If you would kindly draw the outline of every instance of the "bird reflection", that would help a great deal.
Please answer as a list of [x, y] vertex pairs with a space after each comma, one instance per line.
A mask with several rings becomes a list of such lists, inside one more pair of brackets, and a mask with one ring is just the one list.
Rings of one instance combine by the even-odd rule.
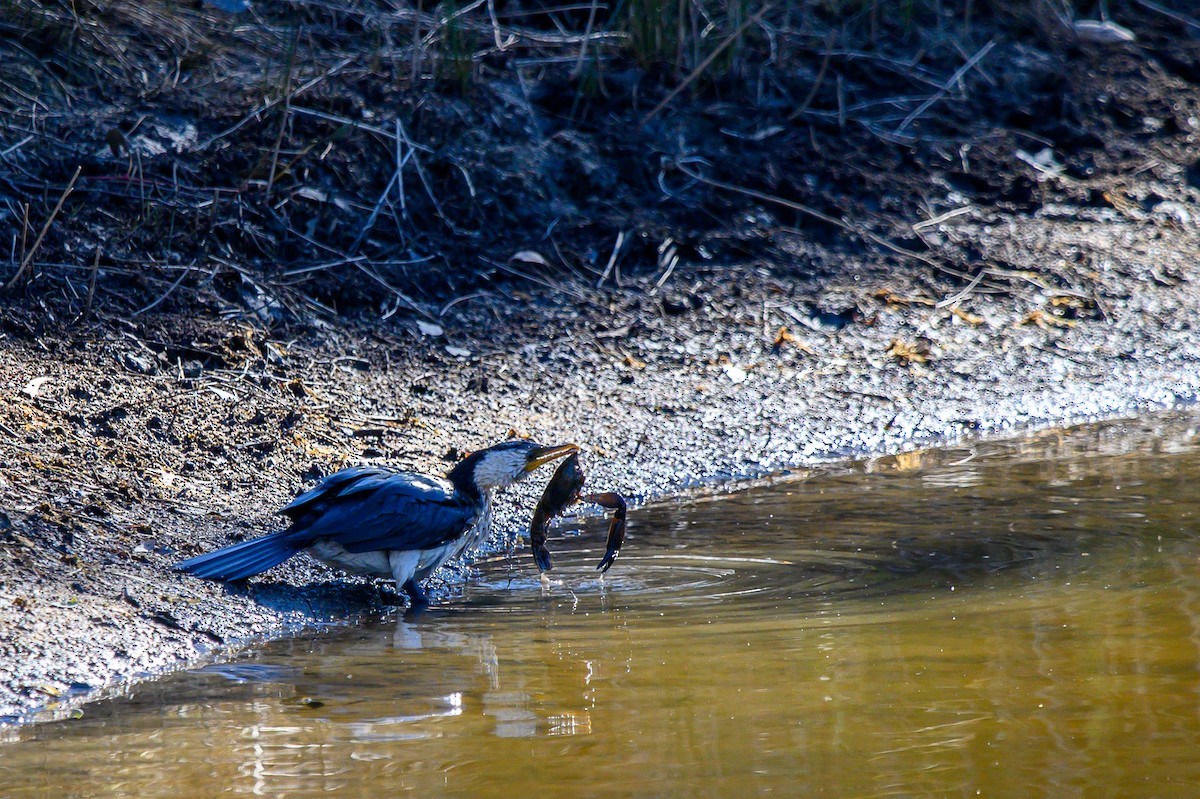
[[[498, 655], [492, 634], [472, 633], [440, 628], [434, 623], [417, 623], [408, 615], [398, 615], [390, 642], [393, 655], [418, 653], [436, 656], [443, 669], [421, 670], [434, 673], [436, 685], [429, 685], [439, 696], [439, 705], [423, 713], [376, 718], [353, 725], [355, 736], [368, 741], [405, 734], [396, 729], [399, 725], [410, 728], [433, 718], [462, 715], [475, 710], [494, 721], [493, 734], [500, 737], [534, 737], [539, 733], [539, 718], [533, 707], [533, 696], [525, 690], [502, 690]], [[462, 665], [469, 665], [471, 669], [446, 668], [446, 653], [461, 655]], [[486, 680], [486, 687], [478, 684], [480, 675]], [[436, 617], [426, 617], [428, 621], [436, 622]]]
[[498, 686], [499, 663], [492, 635], [485, 633], [468, 633], [452, 630], [443, 630], [427, 625], [420, 625], [408, 614], [396, 616], [395, 627], [392, 636], [392, 647], [397, 650], [439, 650], [445, 652], [455, 652], [475, 660], [480, 672], [488, 678], [489, 684], [493, 689]]

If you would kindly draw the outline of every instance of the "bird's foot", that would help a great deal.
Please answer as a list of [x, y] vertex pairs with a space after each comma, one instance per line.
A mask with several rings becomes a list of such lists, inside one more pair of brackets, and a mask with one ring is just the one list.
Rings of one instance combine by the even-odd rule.
[[430, 603], [428, 596], [415, 579], [410, 579], [402, 586], [402, 590], [410, 597], [410, 608], [413, 610], [426, 608]]

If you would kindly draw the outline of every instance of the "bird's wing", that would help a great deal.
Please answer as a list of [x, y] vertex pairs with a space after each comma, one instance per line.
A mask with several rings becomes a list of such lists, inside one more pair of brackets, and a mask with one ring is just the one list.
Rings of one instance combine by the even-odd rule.
[[335, 498], [343, 491], [352, 489], [355, 485], [366, 481], [370, 482], [380, 480], [398, 473], [393, 470], [377, 467], [364, 466], [344, 469], [326, 477], [310, 490], [299, 495], [279, 512], [295, 520], [306, 513], [318, 509], [331, 498]]
[[280, 511], [294, 521], [287, 538], [298, 546], [306, 546], [318, 539], [331, 539], [354, 553], [387, 549], [405, 550], [430, 548], [461, 536], [475, 521], [479, 510], [459, 496], [448, 482], [409, 472], [400, 472], [374, 467], [358, 467], [335, 473]]

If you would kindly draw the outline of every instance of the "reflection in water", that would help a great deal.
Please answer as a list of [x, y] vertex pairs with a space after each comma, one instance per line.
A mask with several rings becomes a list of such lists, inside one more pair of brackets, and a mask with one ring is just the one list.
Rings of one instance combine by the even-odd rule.
[[87, 706], [82, 719], [14, 730], [0, 750], [0, 796], [355, 795], [410, 792], [430, 795], [721, 796], [809, 796], [1192, 797], [1200, 777], [1200, 545], [1196, 433], [1185, 419], [1145, 435], [1111, 430], [939, 453], [915, 453], [727, 495], [655, 505], [631, 515], [627, 551], [603, 579], [592, 569], [605, 540], [602, 521], [556, 543], [554, 580], [541, 581], [530, 559], [488, 561], [460, 600], [411, 622], [393, 618], [267, 646], [239, 659], [141, 686], [133, 695]]

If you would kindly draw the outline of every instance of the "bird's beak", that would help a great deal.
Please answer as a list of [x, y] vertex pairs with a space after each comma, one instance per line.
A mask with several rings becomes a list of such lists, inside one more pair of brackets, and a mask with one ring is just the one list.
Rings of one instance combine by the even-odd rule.
[[526, 473], [531, 472], [544, 465], [561, 457], [581, 452], [579, 446], [575, 444], [562, 445], [546, 447], [536, 447], [527, 454], [527, 463], [524, 468]]

